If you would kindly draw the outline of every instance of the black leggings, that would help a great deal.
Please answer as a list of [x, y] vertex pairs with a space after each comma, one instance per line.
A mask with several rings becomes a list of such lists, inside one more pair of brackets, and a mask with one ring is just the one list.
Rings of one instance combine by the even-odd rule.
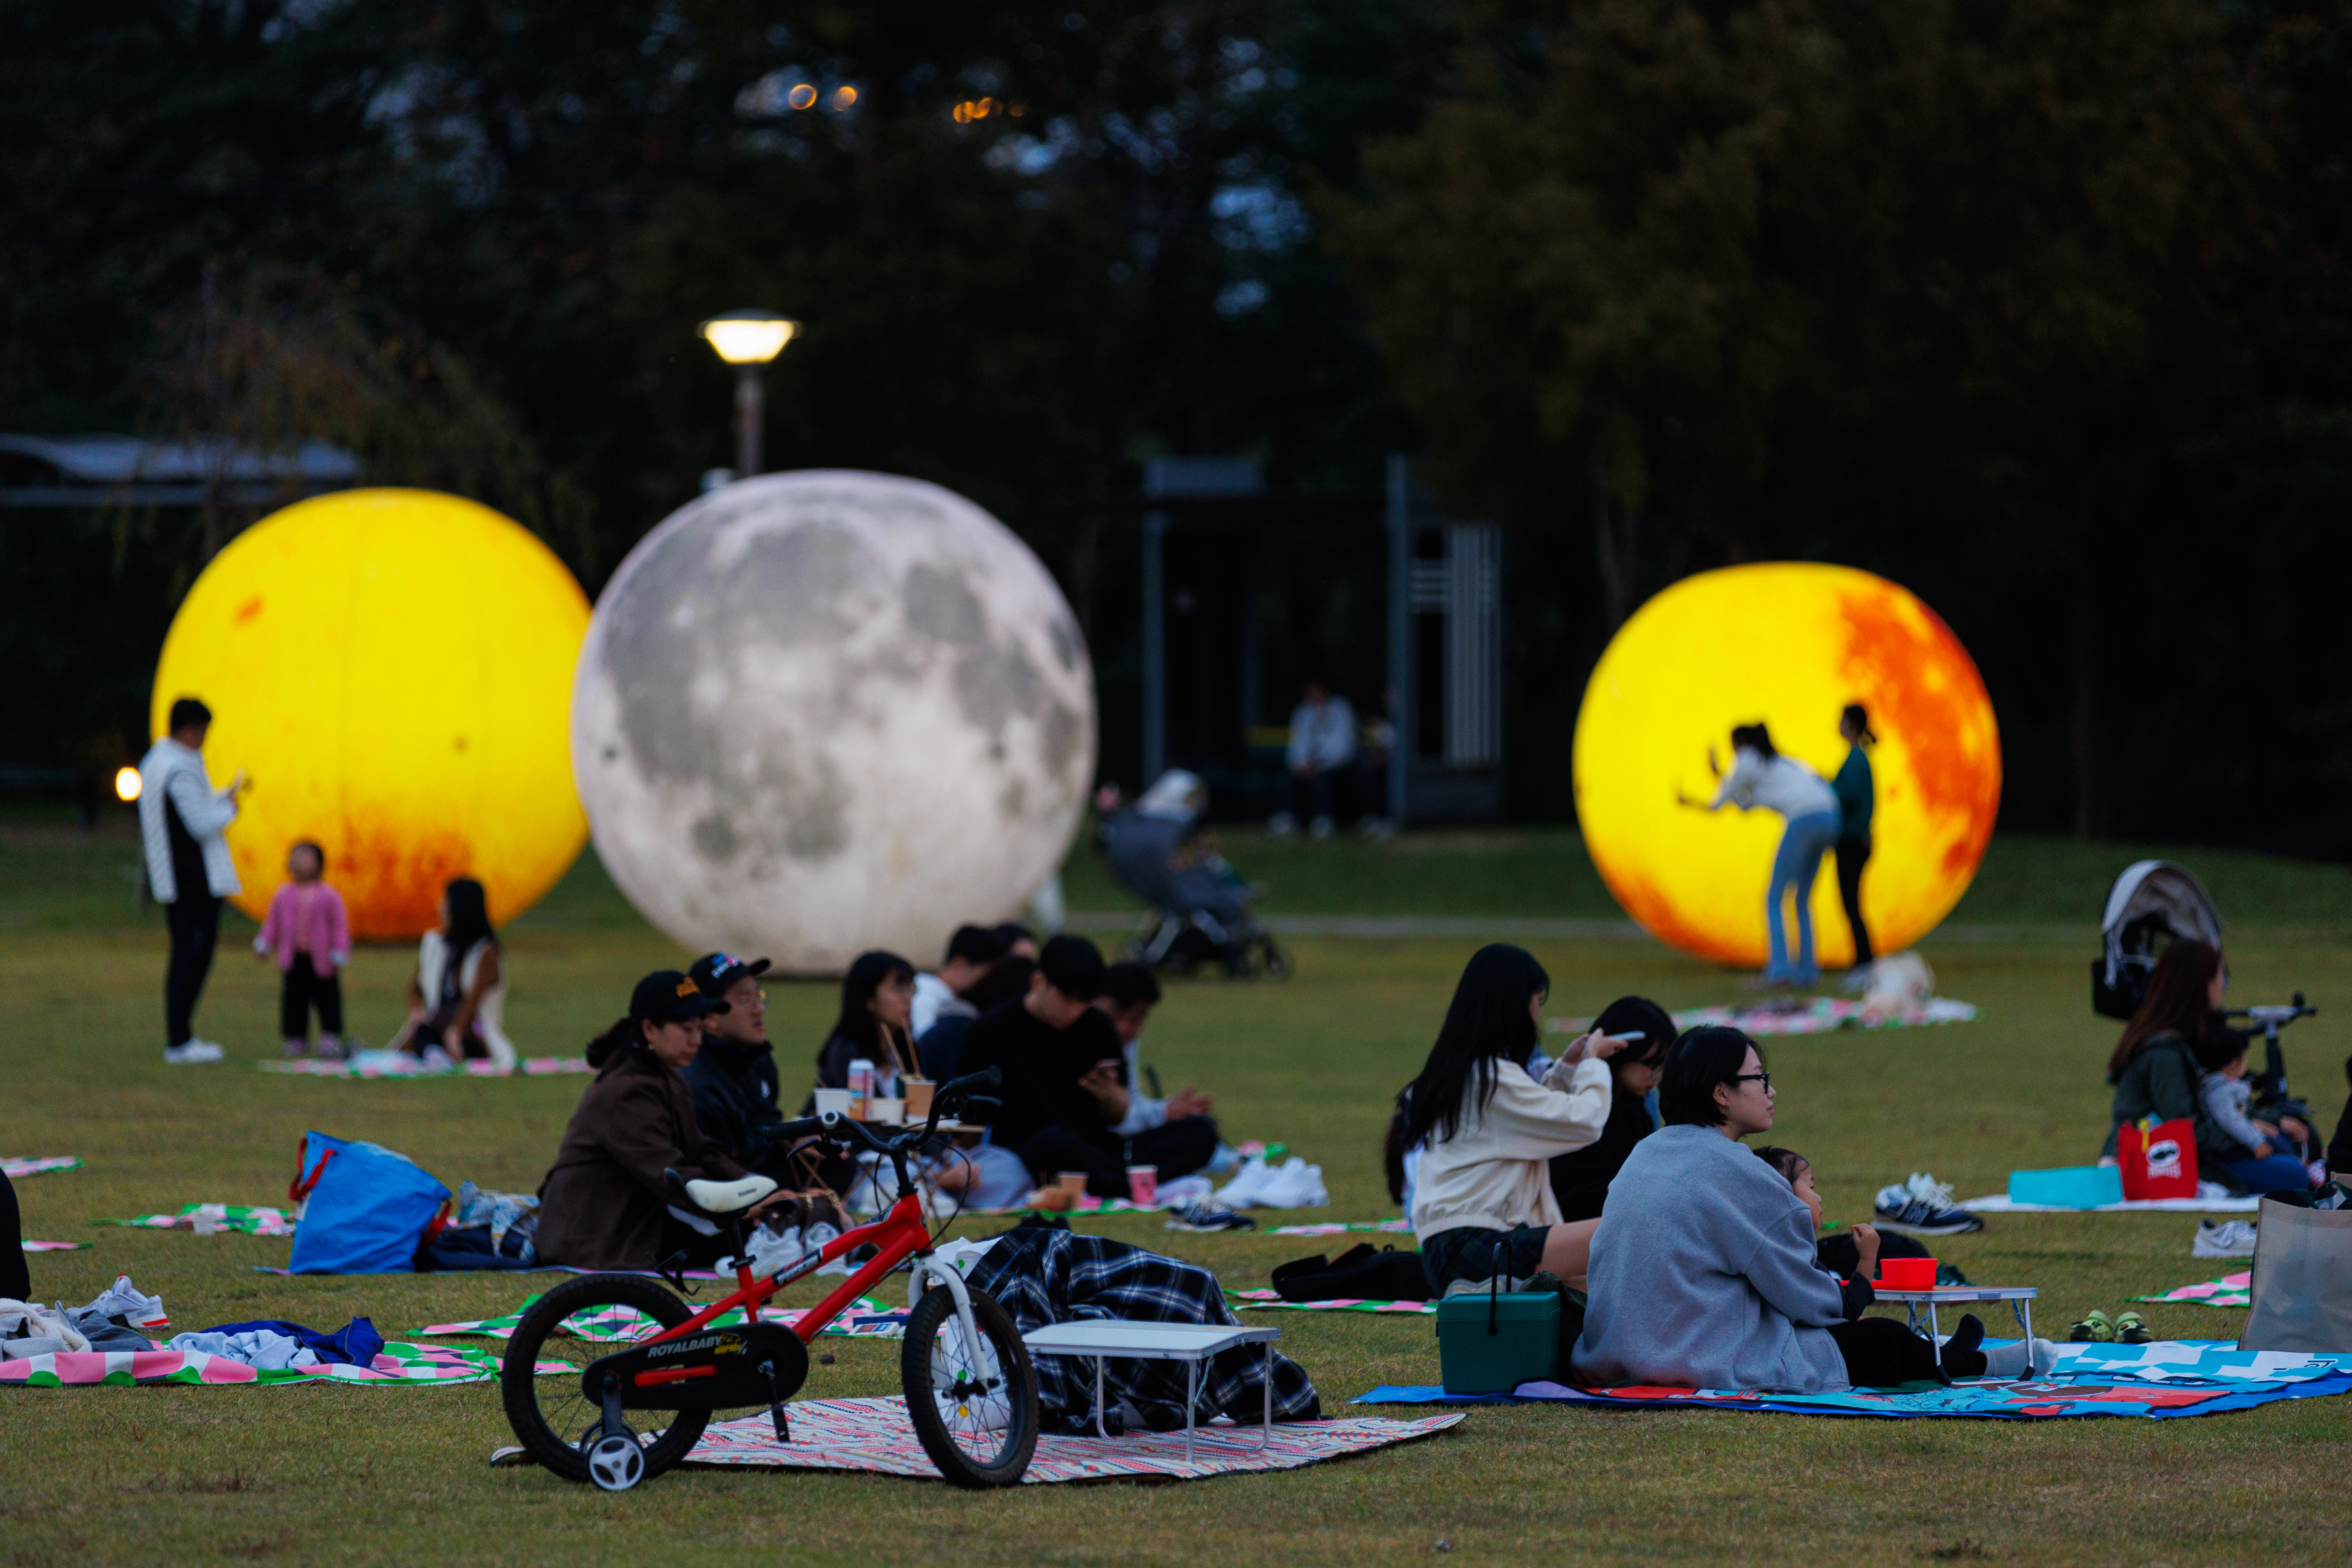
[[341, 1037], [343, 1024], [339, 976], [331, 963], [325, 975], [318, 973], [308, 952], [295, 954], [291, 966], [284, 972], [281, 992], [280, 1033], [287, 1039], [307, 1038], [310, 1010], [315, 1005], [322, 1036]]
[[29, 1274], [22, 1247], [21, 1221], [13, 1185], [5, 1175], [0, 1175], [0, 1246], [5, 1248], [5, 1255], [0, 1255], [0, 1296], [20, 1300], [29, 1300], [31, 1294]]
[[1882, 1388], [1922, 1381], [1943, 1382], [1937, 1348], [1932, 1342], [1891, 1319], [1865, 1318], [1832, 1325], [1827, 1329], [1844, 1358], [1849, 1382], [1858, 1387]]
[[1128, 1196], [1127, 1165], [1154, 1165], [1160, 1184], [1202, 1170], [1214, 1155], [1218, 1142], [1217, 1125], [1210, 1117], [1192, 1117], [1173, 1121], [1124, 1140], [1107, 1132], [1087, 1133], [1061, 1126], [1048, 1126], [1032, 1136], [1018, 1152], [1040, 1184], [1050, 1184], [1060, 1171], [1086, 1171], [1089, 1194], [1103, 1198]]
[[1860, 892], [1861, 878], [1873, 848], [1871, 838], [1865, 837], [1854, 839], [1840, 838], [1836, 843], [1834, 852], [1838, 881], [1843, 909], [1853, 934], [1856, 966], [1870, 964], [1874, 959], [1872, 942], [1862, 912]]

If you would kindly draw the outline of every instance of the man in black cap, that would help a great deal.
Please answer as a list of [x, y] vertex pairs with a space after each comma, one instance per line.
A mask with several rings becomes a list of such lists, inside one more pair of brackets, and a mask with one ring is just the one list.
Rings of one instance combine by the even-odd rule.
[[[702, 1048], [683, 1072], [691, 1091], [696, 1118], [703, 1131], [745, 1166], [784, 1181], [777, 1133], [784, 1120], [780, 1110], [778, 1073], [765, 1027], [766, 995], [759, 978], [771, 967], [769, 959], [744, 960], [721, 951], [700, 956], [687, 972], [702, 995], [726, 1003], [725, 1009], [705, 1017]], [[778, 1168], [768, 1168], [772, 1154]]]

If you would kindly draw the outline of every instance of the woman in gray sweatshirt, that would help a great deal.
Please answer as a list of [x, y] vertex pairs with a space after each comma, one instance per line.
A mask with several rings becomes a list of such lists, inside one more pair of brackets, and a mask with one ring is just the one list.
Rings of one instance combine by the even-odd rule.
[[[1591, 1248], [1585, 1324], [1572, 1358], [1577, 1379], [1590, 1386], [1656, 1385], [1814, 1394], [1982, 1373], [1981, 1325], [1970, 1317], [1942, 1349], [1888, 1318], [1849, 1321], [1838, 1279], [1817, 1265], [1812, 1214], [1782, 1175], [1737, 1140], [1771, 1128], [1774, 1099], [1759, 1047], [1738, 1028], [1701, 1027], [1685, 1033], [1670, 1050], [1658, 1089], [1664, 1127], [1638, 1143], [1611, 1185]], [[2000, 1359], [2029, 1362], [2022, 1348]]]

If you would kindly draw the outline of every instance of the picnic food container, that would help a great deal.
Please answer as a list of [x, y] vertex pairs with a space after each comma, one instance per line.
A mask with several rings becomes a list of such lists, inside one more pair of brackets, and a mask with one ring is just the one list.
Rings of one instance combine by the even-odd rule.
[[1900, 1290], [1924, 1290], [1935, 1288], [1937, 1260], [1932, 1258], [1882, 1258], [1879, 1263], [1880, 1276], [1875, 1284], [1880, 1289]]
[[1508, 1393], [1525, 1382], [1553, 1380], [1559, 1372], [1561, 1296], [1557, 1290], [1464, 1293], [1439, 1301], [1436, 1326], [1441, 1359], [1441, 1380], [1449, 1394]]

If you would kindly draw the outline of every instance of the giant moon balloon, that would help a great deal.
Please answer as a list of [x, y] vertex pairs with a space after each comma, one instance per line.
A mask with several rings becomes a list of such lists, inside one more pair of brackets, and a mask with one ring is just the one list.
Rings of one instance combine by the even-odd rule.
[[1090, 663], [1072, 612], [1037, 557], [995, 518], [952, 492], [917, 479], [854, 471], [805, 471], [762, 476], [712, 490], [664, 521], [627, 556], [599, 601], [582, 654], [571, 712], [573, 763], [599, 854], [625, 895], [656, 925], [687, 948], [770, 957], [785, 973], [837, 973], [859, 952], [882, 946], [929, 965], [960, 921], [1007, 919], [1060, 866], [1094, 776], [1096, 721]]
[[[1577, 721], [1572, 763], [1577, 807], [1589, 854], [1621, 906], [1657, 938], [1726, 966], [1761, 967], [1769, 955], [1764, 898], [1783, 819], [1765, 809], [1708, 813], [1676, 805], [1676, 793], [1711, 798], [1710, 744], [1727, 771], [1731, 726], [1763, 721], [1779, 748], [1832, 777], [1847, 753], [1837, 722], [1847, 702], [1864, 704], [1875, 733], [1874, 848], [1863, 882], [1863, 910], [1879, 952], [1896, 952], [1933, 930], [1968, 888], [1995, 824], [2000, 784], [2000, 744], [1991, 705], [1974, 664], [1947, 625], [1906, 589], [1864, 571], [1822, 564], [1779, 563], [1730, 567], [1688, 577], [1650, 600], [1618, 631], [1592, 674]], [[1853, 951], [1830, 858], [1811, 896], [1818, 959], [1828, 967], [1851, 963]]]
[[296, 841], [317, 840], [359, 938], [410, 939], [432, 926], [442, 885], [463, 874], [483, 881], [493, 921], [506, 921], [535, 902], [576, 858], [588, 832], [572, 784], [564, 717], [574, 662], [589, 618], [589, 603], [564, 564], [533, 534], [491, 509], [448, 494], [373, 488], [335, 493], [288, 506], [239, 534], [199, 575], [169, 627], [153, 688], [150, 726], [163, 735], [173, 700], [194, 694], [214, 711], [205, 758], [216, 783], [243, 768], [251, 784], [226, 835], [243, 887], [237, 906], [259, 919]]

